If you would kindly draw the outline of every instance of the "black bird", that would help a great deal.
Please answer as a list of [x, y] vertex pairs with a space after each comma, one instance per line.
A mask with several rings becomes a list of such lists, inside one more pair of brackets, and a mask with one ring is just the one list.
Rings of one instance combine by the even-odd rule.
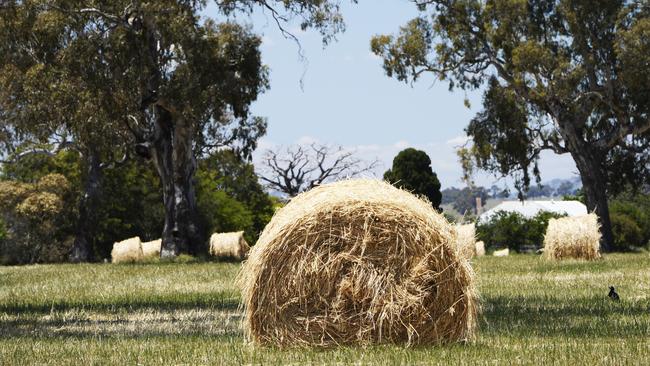
[[610, 286], [610, 291], [608, 295], [608, 297], [615, 301], [620, 301], [620, 297], [619, 296], [615, 290], [616, 289], [612, 286]]

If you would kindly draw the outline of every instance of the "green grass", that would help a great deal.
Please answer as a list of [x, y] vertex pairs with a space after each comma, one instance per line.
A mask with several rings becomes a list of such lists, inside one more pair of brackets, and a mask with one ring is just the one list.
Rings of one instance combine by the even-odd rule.
[[[591, 263], [575, 261], [551, 263], [534, 256], [514, 256], [507, 258], [480, 257], [475, 263], [483, 307], [478, 338], [471, 343], [442, 347], [407, 348], [395, 346], [380, 346], [367, 348], [307, 349], [289, 349], [257, 348], [244, 343], [238, 306], [239, 294], [233, 283], [238, 264], [198, 263], [155, 263], [140, 265], [42, 265], [22, 267], [0, 267], [0, 364], [321, 364], [565, 364], [585, 366], [595, 364], [650, 364], [650, 254], [607, 255], [604, 260]], [[615, 303], [606, 298], [609, 284], [616, 286], [623, 301]]]

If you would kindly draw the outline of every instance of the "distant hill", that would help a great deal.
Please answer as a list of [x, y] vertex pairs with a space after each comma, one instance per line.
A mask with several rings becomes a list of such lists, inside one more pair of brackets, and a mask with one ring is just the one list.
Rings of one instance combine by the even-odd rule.
[[[442, 198], [443, 210], [453, 216], [476, 212], [476, 197], [481, 197], [483, 202], [484, 209], [489, 209], [504, 200], [508, 200], [517, 199], [517, 192], [513, 190], [508, 190], [504, 187], [494, 185], [488, 188], [479, 186], [472, 189], [451, 187], [442, 190]], [[545, 182], [540, 185], [532, 184], [526, 195], [526, 199], [557, 199], [567, 195], [575, 195], [577, 190], [583, 187], [579, 177], [567, 179], [555, 179]]]

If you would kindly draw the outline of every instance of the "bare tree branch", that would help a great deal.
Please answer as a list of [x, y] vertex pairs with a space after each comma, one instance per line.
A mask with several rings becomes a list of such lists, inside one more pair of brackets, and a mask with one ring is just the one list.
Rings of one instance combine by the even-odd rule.
[[358, 176], [365, 173], [372, 172], [380, 162], [376, 159], [368, 164], [355, 157], [355, 151], [344, 150], [342, 146], [335, 149], [325, 145], [313, 144], [307, 147], [303, 146], [292, 147], [285, 149], [267, 150], [263, 161], [264, 171], [260, 176], [261, 180], [265, 182], [268, 188], [279, 191], [291, 197], [329, 181]]

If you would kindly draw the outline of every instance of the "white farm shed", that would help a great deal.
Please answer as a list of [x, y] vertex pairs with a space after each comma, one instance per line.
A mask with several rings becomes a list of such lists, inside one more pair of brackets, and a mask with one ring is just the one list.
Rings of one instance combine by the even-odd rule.
[[587, 215], [588, 213], [587, 207], [582, 203], [578, 201], [505, 201], [480, 215], [478, 222], [487, 222], [498, 212], [502, 211], [509, 212], [516, 212], [527, 218], [531, 218], [544, 211], [561, 214], [565, 214], [569, 216], [576, 216]]

